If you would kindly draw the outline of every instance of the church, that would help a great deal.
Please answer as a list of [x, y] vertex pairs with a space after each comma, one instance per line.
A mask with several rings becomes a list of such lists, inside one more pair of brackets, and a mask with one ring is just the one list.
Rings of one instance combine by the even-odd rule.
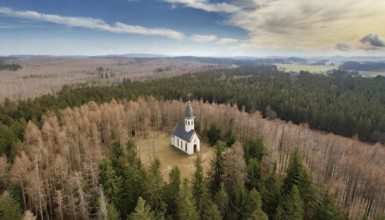
[[189, 155], [191, 155], [195, 153], [200, 151], [200, 140], [198, 134], [195, 132], [194, 127], [194, 119], [193, 112], [190, 101], [187, 104], [185, 115], [184, 124], [179, 124], [174, 131], [171, 136], [171, 143], [173, 146]]

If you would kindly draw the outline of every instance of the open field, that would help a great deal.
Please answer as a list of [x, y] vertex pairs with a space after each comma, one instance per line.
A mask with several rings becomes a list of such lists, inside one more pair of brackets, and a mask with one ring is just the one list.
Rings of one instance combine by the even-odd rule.
[[[330, 70], [338, 68], [338, 66], [322, 65], [315, 65], [297, 64], [275, 64], [279, 70], [286, 72], [294, 72], [307, 71], [311, 73], [321, 74], [325, 74], [328, 70]], [[364, 71], [363, 71], [359, 71], [359, 74], [365, 77], [375, 77], [379, 75], [384, 76], [385, 76], [385, 72]]]
[[379, 75], [381, 76], [385, 76], [385, 72], [381, 72], [365, 71], [359, 71], [359, 74], [366, 77], [375, 77]]
[[290, 72], [292, 71], [297, 72], [304, 71], [308, 71], [312, 73], [325, 74], [326, 72], [326, 71], [338, 68], [337, 66], [323, 65], [315, 65], [297, 64], [275, 64], [279, 70], [281, 70], [285, 72]]
[[[53, 94], [65, 85], [71, 85], [88, 82], [96, 84], [100, 84], [121, 82], [124, 78], [134, 80], [141, 80], [151, 78], [163, 77], [179, 75], [190, 72], [201, 71], [219, 67], [217, 64], [202, 63], [198, 61], [178, 59], [156, 58], [149, 59], [116, 57], [112, 58], [91, 58], [45, 57], [33, 57], [31, 58], [18, 58], [9, 62], [14, 62], [21, 65], [23, 69], [16, 71], [4, 70], [0, 72], [0, 102], [2, 102], [6, 97], [17, 100], [36, 97], [46, 94]], [[225, 66], [221, 65], [222, 69]]]
[[[138, 154], [142, 162], [147, 166], [156, 158], [160, 159], [161, 165], [161, 170], [165, 180], [168, 180], [168, 175], [171, 170], [173, 166], [178, 166], [181, 171], [181, 175], [182, 179], [185, 178], [191, 179], [195, 170], [194, 165], [197, 155], [193, 155], [189, 156], [181, 151], [175, 148], [170, 145], [170, 137], [163, 132], [151, 132], [147, 138], [139, 138], [135, 140], [136, 145], [137, 143]], [[210, 165], [210, 158], [214, 152], [214, 148], [209, 147], [207, 143], [201, 141], [201, 149], [200, 153], [202, 158], [202, 166], [206, 175], [209, 169]]]

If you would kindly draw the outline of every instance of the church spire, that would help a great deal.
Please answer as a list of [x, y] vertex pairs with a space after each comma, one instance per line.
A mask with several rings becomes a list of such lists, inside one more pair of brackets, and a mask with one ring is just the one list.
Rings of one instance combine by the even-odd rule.
[[188, 103], [186, 107], [185, 118], [191, 118], [195, 117], [193, 115], [193, 111], [191, 106], [191, 102], [189, 100]]
[[188, 132], [192, 130], [194, 130], [194, 120], [193, 111], [191, 106], [191, 102], [189, 100], [186, 107], [185, 118], [185, 131]]

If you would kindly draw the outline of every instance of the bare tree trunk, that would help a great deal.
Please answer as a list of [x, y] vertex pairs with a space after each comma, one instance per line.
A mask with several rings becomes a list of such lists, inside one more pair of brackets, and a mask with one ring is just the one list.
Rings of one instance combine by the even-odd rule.
[[86, 203], [85, 194], [83, 190], [81, 180], [80, 182], [79, 172], [75, 172], [75, 179], [77, 186], [78, 193], [79, 197], [79, 204], [81, 213], [83, 217], [83, 219], [88, 219], [87, 205]]
[[56, 191], [57, 193], [58, 208], [59, 210], [60, 220], [63, 220], [63, 213], [62, 202], [62, 198], [61, 191], [60, 190]]
[[36, 159], [35, 161], [35, 165], [36, 175], [35, 173], [36, 180], [38, 197], [39, 207], [40, 219], [43, 220], [44, 218], [43, 212], [42, 195], [40, 185], [39, 171], [39, 167]]

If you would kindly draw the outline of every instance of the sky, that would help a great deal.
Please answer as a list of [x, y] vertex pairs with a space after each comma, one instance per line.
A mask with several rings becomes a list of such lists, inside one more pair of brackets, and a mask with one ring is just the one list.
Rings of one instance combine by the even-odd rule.
[[45, 55], [96, 55], [119, 54], [158, 54], [174, 56], [210, 56], [223, 57], [246, 56], [262, 57], [271, 56], [385, 56], [385, 0], [379, 0], [178, 0], [26, 0], [0, 0], [0, 55], [18, 55], [22, 54]]

